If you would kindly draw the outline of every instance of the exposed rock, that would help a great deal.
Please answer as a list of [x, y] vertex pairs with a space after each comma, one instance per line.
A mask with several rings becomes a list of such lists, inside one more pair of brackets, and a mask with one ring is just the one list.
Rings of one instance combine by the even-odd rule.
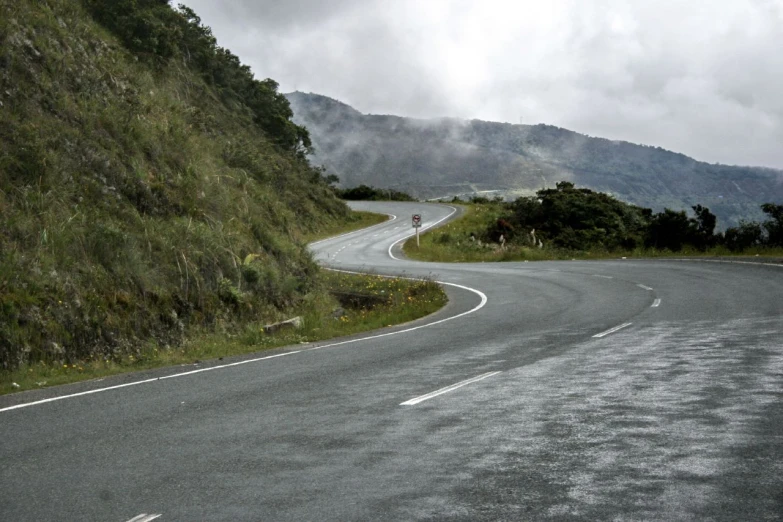
[[303, 326], [304, 322], [302, 317], [298, 316], [281, 322], [263, 326], [263, 330], [265, 334], [273, 334], [282, 330], [295, 329], [299, 329]]

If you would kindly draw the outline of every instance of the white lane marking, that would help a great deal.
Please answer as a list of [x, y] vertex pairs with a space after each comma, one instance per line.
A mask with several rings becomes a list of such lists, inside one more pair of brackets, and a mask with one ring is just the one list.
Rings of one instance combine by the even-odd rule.
[[753, 265], [770, 266], [779, 268], [783, 268], [783, 263], [778, 264], [770, 263], [765, 263], [745, 261], [722, 260], [702, 259], [670, 259], [671, 261], [688, 262], [702, 262], [725, 263], [740, 264]]
[[302, 352], [300, 350], [288, 352], [262, 357], [250, 359], [232, 363], [204, 368], [165, 376], [148, 379], [101, 388], [86, 391], [72, 394], [54, 397], [7, 407], [0, 409], [0, 412], [8, 411], [42, 404], [76, 397], [98, 393], [163, 380], [181, 377], [209, 371], [231, 367], [294, 354]]
[[163, 515], [161, 514], [145, 514], [143, 513], [129, 520], [128, 522], [149, 522], [158, 518]]
[[613, 277], [611, 276], [602, 275], [596, 274], [592, 274], [593, 277], [595, 277], [609, 279], [613, 279]]
[[656, 298], [652, 304], [651, 307], [659, 307], [661, 303], [661, 299], [660, 298]]
[[314, 242], [308, 244], [308, 246], [311, 246], [319, 244], [323, 242], [332, 240], [361, 232], [365, 232], [374, 228], [386, 225], [391, 222], [396, 220], [398, 216], [390, 214], [385, 214], [390, 217], [390, 219], [381, 223], [379, 223], [370, 227], [360, 229], [349, 232], [339, 235], [327, 238]]
[[[302, 349], [269, 356], [255, 358], [228, 364], [215, 366], [166, 376], [112, 386], [66, 395], [0, 408], [0, 413], [8, 411], [81, 396], [163, 380], [190, 375], [203, 372], [231, 367], [258, 361], [275, 358], [302, 352]], [[434, 281], [437, 283], [464, 289], [478, 294], [482, 300], [478, 305], [470, 310], [454, 316], [423, 325], [403, 330], [315, 347], [304, 351], [308, 351], [351, 343], [399, 334], [438, 324], [465, 316], [484, 307], [487, 302], [487, 297], [483, 292], [469, 287], [453, 283]], [[388, 214], [391, 219], [383, 223], [309, 244], [314, 245], [332, 239], [342, 237], [359, 232], [364, 232], [372, 228], [386, 224], [398, 218], [394, 215]], [[451, 216], [458, 210], [453, 207], [447, 207], [453, 210], [449, 215], [426, 228], [434, 226]], [[392, 258], [396, 259], [391, 253], [391, 246], [388, 251]], [[359, 273], [355, 272], [342, 271], [349, 273]]]
[[[457, 212], [457, 208], [446, 205], [441, 205], [452, 209], [452, 212], [445, 217], [432, 224], [425, 226], [420, 229], [419, 234], [429, 229], [434, 227], [443, 221], [447, 219]], [[396, 241], [389, 246], [388, 251], [389, 256], [393, 259], [398, 260], [402, 260], [393, 255], [392, 250], [397, 244], [408, 239], [409, 238], [414, 236], [416, 232], [414, 232]]]
[[[485, 306], [488, 300], [486, 295], [479, 290], [458, 284], [439, 281], [435, 281], [436, 283], [455, 287], [473, 292], [480, 296], [481, 302], [475, 307], [457, 315], [429, 323], [397, 331], [380, 334], [328, 344], [310, 348], [303, 351], [311, 351], [363, 341], [401, 334], [436, 325], [462, 317], [477, 311]], [[422, 280], [420, 279], [407, 277], [380, 275], [380, 277], [405, 279], [410, 280]], [[324, 268], [331, 271], [354, 274], [362, 274], [357, 272], [329, 268]]]
[[411, 406], [435, 397], [452, 391], [464, 386], [487, 378], [503, 372], [500, 371], [495, 371], [493, 372], [489, 372], [451, 385], [429, 393], [409, 400], [399, 404], [402, 406]]
[[633, 323], [629, 322], [628, 322], [612, 328], [598, 334], [593, 335], [592, 337], [596, 338], [600, 338], [620, 330], [629, 326]]
[[650, 287], [642, 284], [635, 285], [645, 290], [651, 291], [654, 289]]

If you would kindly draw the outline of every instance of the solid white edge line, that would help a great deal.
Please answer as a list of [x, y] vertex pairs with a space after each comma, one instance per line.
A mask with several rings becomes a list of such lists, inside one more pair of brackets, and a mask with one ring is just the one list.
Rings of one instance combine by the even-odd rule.
[[308, 244], [308, 246], [312, 246], [328, 241], [343, 237], [360, 232], [365, 232], [374, 228], [382, 226], [390, 223], [397, 220], [397, 216], [392, 214], [385, 214], [390, 217], [390, 219], [372, 226], [365, 228], [356, 230], [339, 235], [327, 238], [317, 241]]
[[[304, 350], [298, 350], [257, 358], [185, 372], [112, 386], [71, 394], [0, 408], [0, 413], [51, 402], [113, 390], [152, 382], [195, 374], [279, 357], [302, 352]], [[481, 302], [472, 309], [452, 317], [399, 331], [392, 332], [315, 347], [305, 351], [309, 351], [384, 337], [408, 332], [431, 326], [462, 317], [483, 308], [487, 302], [487, 297], [483, 292], [469, 287], [453, 283], [434, 281], [438, 283], [459, 288], [473, 292], [480, 296]], [[394, 215], [388, 214], [392, 219], [376, 225], [323, 240], [309, 245], [316, 244], [326, 240], [338, 238], [386, 224], [398, 218]], [[436, 225], [457, 212], [457, 208], [446, 206], [454, 211], [440, 220], [425, 228], [425, 230]], [[408, 236], [392, 244], [389, 249], [389, 254], [395, 259], [391, 252], [391, 248], [397, 243], [412, 236]], [[335, 271], [358, 274], [360, 272], [354, 272], [331, 269]], [[386, 277], [401, 277], [399, 276], [382, 276]]]
[[620, 330], [629, 326], [634, 323], [629, 322], [614, 327], [600, 333], [593, 335], [592, 337], [596, 338], [600, 338]]
[[783, 268], [783, 263], [778, 264], [772, 263], [766, 263], [746, 261], [721, 260], [711, 259], [669, 259], [661, 258], [661, 260], [673, 261], [682, 262], [707, 262], [720, 263], [739, 264], [763, 266], [770, 266], [779, 268]]
[[465, 380], [459, 382], [423, 395], [414, 398], [401, 403], [400, 406], [411, 406], [435, 397], [449, 392], [469, 384], [474, 383], [503, 372], [499, 371], [493, 371], [495, 372], [490, 372]]
[[[452, 212], [443, 218], [435, 222], [420, 229], [419, 234], [434, 227], [440, 223], [447, 219], [457, 212], [457, 208], [448, 205], [436, 204], [447, 208], [451, 208]], [[397, 244], [406, 240], [416, 235], [415, 231], [406, 236], [394, 242], [390, 245], [388, 249], [388, 253], [391, 258], [395, 260], [402, 260], [393, 255], [392, 250]]]
[[294, 354], [302, 351], [300, 350], [292, 351], [268, 356], [250, 359], [222, 365], [215, 366], [159, 377], [112, 386], [90, 390], [82, 392], [49, 398], [2, 408], [0, 408], [0, 412], [8, 411], [76, 397], [133, 386], [163, 380], [186, 376], [209, 371], [231, 367]]
[[659, 307], [661, 303], [661, 299], [660, 298], [656, 298], [652, 304], [651, 307]]
[[[318, 346], [303, 351], [311, 351], [363, 341], [401, 334], [436, 325], [462, 317], [477, 311], [485, 306], [488, 300], [486, 295], [482, 292], [473, 288], [458, 284], [439, 281], [433, 281], [439, 284], [455, 287], [469, 291], [479, 295], [481, 302], [472, 309], [453, 316], [429, 323], [401, 330], [354, 339]], [[375, 274], [381, 277], [390, 278], [397, 278], [409, 280], [425, 280], [420, 278], [415, 278], [400, 276], [385, 275]], [[348, 271], [324, 267], [325, 269], [337, 272], [365, 275], [360, 272]]]

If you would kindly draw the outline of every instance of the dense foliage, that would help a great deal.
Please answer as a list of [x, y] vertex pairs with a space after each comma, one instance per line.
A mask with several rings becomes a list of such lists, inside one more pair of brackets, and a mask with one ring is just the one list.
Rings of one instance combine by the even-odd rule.
[[210, 86], [214, 87], [224, 104], [231, 107], [238, 105], [249, 111], [255, 123], [266, 132], [273, 141], [285, 149], [304, 154], [310, 151], [311, 143], [307, 129], [292, 122], [293, 113], [285, 96], [277, 92], [278, 84], [272, 79], [256, 80], [249, 66], [242, 64], [237, 56], [229, 50], [219, 46], [209, 27], [202, 25], [201, 20], [193, 10], [181, 4], [176, 11], [170, 6], [168, 0], [83, 0], [95, 19], [121, 38], [127, 48], [143, 59], [160, 67], [177, 61], [196, 71]]
[[539, 190], [536, 196], [520, 198], [506, 205], [506, 212], [486, 229], [485, 238], [496, 243], [502, 234], [506, 240], [523, 244], [541, 241], [547, 245], [570, 250], [631, 250], [642, 245], [649, 248], [679, 251], [686, 246], [703, 251], [720, 243], [735, 251], [755, 246], [783, 247], [783, 205], [763, 204], [761, 210], [771, 218], [763, 223], [745, 222], [740, 227], [730, 228], [723, 234], [716, 234], [717, 218], [708, 208], [698, 205], [692, 206], [693, 216], [689, 217], [685, 212], [667, 209], [655, 214], [651, 210], [621, 202], [608, 195], [583, 188], [576, 188], [571, 182], [559, 182], [554, 189]]
[[357, 187], [342, 189], [335, 189], [338, 196], [345, 200], [378, 201], [415, 201], [417, 200], [405, 192], [389, 189], [380, 189], [364, 185], [360, 185]]
[[[138, 356], [148, 346], [176, 346], [190, 331], [230, 331], [251, 321], [276, 320], [308, 304], [326, 299], [317, 268], [301, 238], [347, 219], [347, 206], [337, 199], [319, 169], [313, 169], [301, 155], [308, 143], [304, 131], [290, 122], [290, 109], [271, 81], [257, 82], [230, 52], [220, 48], [190, 10], [173, 11], [166, 2], [145, 0], [0, 0], [0, 187], [0, 370], [41, 361], [67, 363]], [[95, 23], [90, 14], [98, 18], [111, 32]]]

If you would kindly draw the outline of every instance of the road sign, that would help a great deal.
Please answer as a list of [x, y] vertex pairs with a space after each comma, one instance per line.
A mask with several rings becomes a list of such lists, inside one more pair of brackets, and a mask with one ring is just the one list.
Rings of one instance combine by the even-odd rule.
[[416, 228], [420, 227], [421, 225], [421, 215], [419, 214], [413, 214], [412, 219], [412, 226]]

